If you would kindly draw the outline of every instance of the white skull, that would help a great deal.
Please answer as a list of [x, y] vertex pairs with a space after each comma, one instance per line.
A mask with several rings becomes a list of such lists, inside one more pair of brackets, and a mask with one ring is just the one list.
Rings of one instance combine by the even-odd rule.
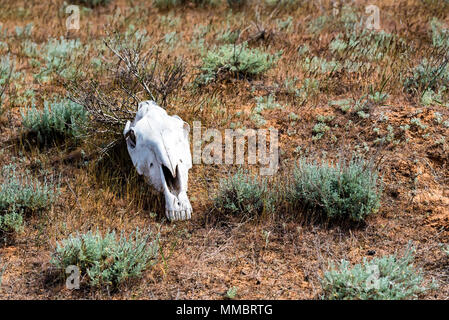
[[170, 116], [153, 101], [144, 101], [139, 104], [138, 111], [133, 122], [127, 121], [124, 131], [128, 151], [138, 174], [144, 175], [147, 181], [157, 190], [164, 193], [165, 199], [165, 212], [168, 220], [183, 220], [191, 218], [192, 208], [187, 195], [188, 170], [192, 167], [192, 161], [189, 143], [189, 125], [176, 115]]

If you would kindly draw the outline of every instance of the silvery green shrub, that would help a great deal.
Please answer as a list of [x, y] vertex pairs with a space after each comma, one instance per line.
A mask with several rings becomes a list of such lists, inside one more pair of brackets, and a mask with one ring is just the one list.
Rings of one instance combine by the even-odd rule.
[[3, 182], [0, 186], [0, 212], [9, 212], [13, 209], [29, 211], [37, 211], [45, 209], [54, 202], [56, 193], [56, 188], [54, 184], [46, 180], [42, 182], [35, 178], [30, 177], [29, 173], [21, 174], [17, 173], [15, 165], [7, 165], [2, 168], [1, 174], [2, 173]]
[[434, 47], [441, 48], [448, 48], [449, 46], [449, 29], [445, 28], [443, 23], [439, 21], [435, 16], [430, 22], [430, 27], [432, 31], [432, 43]]
[[51, 38], [38, 52], [41, 59], [34, 58], [31, 63], [36, 66], [40, 66], [40, 72], [35, 77], [41, 81], [49, 81], [55, 74], [65, 79], [73, 79], [78, 74], [79, 70], [75, 60], [81, 55], [89, 49], [87, 45], [82, 45], [79, 39], [66, 39], [62, 37], [59, 39]]
[[94, 7], [95, 6], [105, 5], [109, 4], [112, 0], [78, 0], [83, 4], [84, 4], [88, 6]]
[[47, 142], [59, 137], [72, 138], [79, 138], [83, 133], [88, 121], [88, 115], [83, 106], [71, 101], [67, 99], [55, 100], [51, 102], [45, 101], [43, 110], [38, 110], [34, 105], [30, 108], [21, 111], [23, 126], [30, 132], [35, 134], [40, 142]]
[[23, 218], [23, 214], [16, 212], [14, 209], [0, 215], [0, 239], [5, 242], [9, 239], [14, 237], [14, 235], [23, 231], [23, 225], [24, 227]]
[[110, 232], [102, 236], [99, 231], [94, 232], [90, 231], [83, 234], [72, 235], [58, 243], [52, 256], [51, 263], [64, 273], [67, 267], [73, 265], [79, 268], [82, 276], [86, 275], [89, 280], [89, 284], [94, 287], [105, 286], [115, 287], [127, 280], [141, 276], [143, 271], [154, 265], [157, 260], [159, 237], [158, 235], [152, 239], [151, 233], [144, 233], [137, 229], [127, 237], [122, 232], [117, 239], [116, 232]]
[[2, 168], [1, 173], [3, 183], [0, 186], [0, 237], [6, 239], [5, 236], [12, 235], [19, 232], [23, 229], [23, 214], [26, 212], [35, 212], [43, 210], [54, 202], [56, 193], [56, 189], [53, 183], [45, 181], [41, 182], [37, 179], [30, 177], [29, 173], [21, 174], [17, 173], [15, 165], [7, 165]]
[[167, 9], [178, 6], [187, 4], [189, 2], [194, 4], [194, 5], [202, 7], [203, 6], [214, 6], [220, 3], [221, 0], [153, 0], [153, 5], [158, 8], [161, 9]]
[[208, 51], [203, 58], [201, 68], [202, 74], [197, 78], [197, 82], [201, 84], [207, 84], [218, 79], [223, 76], [225, 77], [238, 78], [244, 77], [247, 78], [253, 78], [264, 73], [273, 66], [273, 65], [279, 58], [282, 53], [281, 51], [273, 55], [257, 49], [248, 48], [247, 42], [235, 45], [233, 44], [225, 44]]
[[347, 163], [344, 161], [340, 161], [334, 164], [323, 161], [319, 164], [317, 161], [311, 162], [301, 159], [293, 172], [293, 180], [287, 193], [289, 202], [296, 206], [302, 206], [309, 210], [322, 214], [327, 218], [357, 222], [363, 221], [369, 215], [377, 211], [380, 206], [381, 189], [379, 182], [378, 174], [369, 163], [358, 159], [352, 159]]
[[260, 216], [265, 212], [271, 212], [273, 203], [272, 196], [269, 191], [267, 183], [265, 180], [261, 180], [256, 177], [252, 177], [247, 173], [240, 171], [230, 177], [221, 180], [218, 192], [214, 200], [214, 205], [217, 210], [225, 214], [244, 217], [245, 218], [252, 218]]
[[441, 92], [446, 90], [446, 87], [449, 80], [449, 66], [443, 63], [439, 63], [423, 58], [419, 65], [418, 65], [412, 69], [412, 75], [404, 79], [404, 86], [405, 90], [411, 93], [424, 90], [441, 91]]
[[0, 58], [0, 116], [4, 110], [2, 107], [4, 95], [7, 93], [7, 90], [11, 82], [19, 78], [21, 74], [15, 71], [15, 60], [11, 59], [9, 55], [5, 55]]
[[330, 269], [326, 271], [321, 279], [321, 284], [323, 291], [322, 299], [339, 300], [396, 300], [417, 298], [419, 294], [435, 287], [435, 283], [428, 287], [423, 286], [423, 275], [421, 270], [416, 270], [413, 264], [413, 249], [409, 248], [403, 257], [397, 257], [395, 254], [369, 260], [364, 258], [362, 264], [357, 264], [351, 268], [348, 261], [343, 260], [337, 265], [330, 263]]

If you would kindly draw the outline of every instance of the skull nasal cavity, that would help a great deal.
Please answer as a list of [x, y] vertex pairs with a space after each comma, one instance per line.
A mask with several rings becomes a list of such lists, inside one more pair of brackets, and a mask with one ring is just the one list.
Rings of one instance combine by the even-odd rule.
[[176, 166], [176, 170], [175, 172], [176, 176], [174, 178], [171, 172], [166, 166], [162, 164], [162, 168], [166, 183], [168, 188], [171, 193], [177, 196], [178, 196], [181, 190], [180, 180], [180, 176], [178, 166]]

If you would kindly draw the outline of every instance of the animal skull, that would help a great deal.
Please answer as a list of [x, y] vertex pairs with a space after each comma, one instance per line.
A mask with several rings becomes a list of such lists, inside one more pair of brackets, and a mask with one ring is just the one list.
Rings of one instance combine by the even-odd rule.
[[128, 151], [138, 174], [144, 175], [147, 181], [157, 190], [164, 193], [165, 201], [165, 212], [168, 220], [183, 220], [191, 218], [192, 208], [187, 193], [188, 170], [192, 167], [192, 161], [189, 143], [189, 125], [176, 115], [170, 116], [152, 100], [139, 103], [138, 111], [133, 122], [127, 121], [124, 131]]

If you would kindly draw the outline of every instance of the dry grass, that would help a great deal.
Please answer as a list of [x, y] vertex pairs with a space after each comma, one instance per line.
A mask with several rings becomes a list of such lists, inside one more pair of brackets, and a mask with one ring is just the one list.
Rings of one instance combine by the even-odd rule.
[[[7, 264], [0, 293], [0, 298], [49, 299], [109, 298], [116, 299], [222, 299], [230, 286], [238, 287], [237, 298], [256, 299], [312, 299], [320, 296], [319, 279], [329, 259], [345, 259], [357, 264], [373, 249], [378, 256], [404, 250], [410, 239], [416, 247], [416, 264], [424, 269], [426, 280], [437, 279], [441, 289], [422, 297], [426, 299], [445, 299], [449, 296], [448, 261], [438, 244], [449, 242], [449, 142], [437, 142], [443, 137], [449, 137], [449, 128], [435, 122], [435, 111], [449, 122], [449, 107], [435, 103], [423, 107], [418, 96], [405, 94], [401, 81], [423, 58], [439, 54], [432, 48], [429, 21], [434, 16], [448, 24], [449, 6], [440, 6], [438, 1], [379, 1], [382, 29], [403, 38], [406, 46], [397, 44], [367, 72], [307, 72], [301, 65], [303, 58], [298, 55], [298, 46], [306, 44], [311, 48], [307, 56], [344, 61], [329, 50], [329, 44], [342, 29], [332, 23], [315, 35], [307, 27], [311, 21], [324, 14], [332, 15], [332, 3], [324, 1], [322, 6], [308, 0], [293, 8], [269, 8], [262, 3], [253, 3], [231, 13], [225, 3], [213, 8], [190, 7], [160, 11], [145, 1], [117, 0], [106, 6], [82, 13], [80, 31], [66, 32], [62, 1], [16, 1], [0, 0], [0, 20], [10, 33], [7, 39], [10, 54], [16, 61], [16, 69], [23, 74], [4, 95], [6, 110], [0, 117], [0, 167], [16, 160], [22, 170], [29, 169], [37, 176], [54, 175], [61, 183], [61, 195], [55, 205], [41, 215], [27, 218], [25, 229], [13, 245], [0, 247], [1, 262]], [[154, 193], [136, 173], [122, 144], [99, 160], [99, 149], [110, 141], [110, 136], [92, 133], [76, 150], [68, 142], [41, 149], [22, 136], [20, 109], [31, 103], [18, 100], [28, 89], [34, 89], [37, 107], [56, 94], [65, 95], [65, 89], [57, 77], [43, 84], [32, 78], [38, 70], [24, 54], [21, 47], [24, 40], [13, 36], [15, 26], [33, 22], [33, 30], [30, 40], [40, 45], [50, 37], [79, 38], [83, 44], [90, 43], [77, 62], [86, 73], [85, 78], [93, 77], [107, 85], [114, 82], [93, 69], [88, 62], [98, 55], [99, 44], [107, 24], [124, 32], [130, 24], [147, 31], [150, 36], [148, 47], [158, 45], [167, 63], [183, 56], [187, 70], [184, 86], [167, 99], [167, 112], [178, 115], [189, 123], [200, 120], [206, 128], [228, 128], [234, 123], [254, 129], [251, 113], [256, 104], [255, 97], [273, 94], [284, 108], [264, 111], [265, 127], [276, 127], [280, 133], [280, 169], [275, 181], [288, 177], [295, 160], [301, 156], [336, 159], [340, 156], [350, 157], [354, 153], [375, 161], [383, 176], [385, 187], [380, 212], [359, 228], [307, 221], [304, 212], [280, 212], [278, 216], [242, 224], [235, 220], [216, 217], [211, 210], [212, 200], [220, 179], [236, 171], [236, 166], [195, 165], [189, 174], [189, 195], [194, 211], [193, 221], [168, 224], [160, 213], [164, 199]], [[166, 259], [147, 272], [142, 281], [124, 286], [111, 296], [107, 292], [84, 290], [70, 291], [56, 278], [49, 262], [55, 243], [73, 233], [95, 229], [131, 232], [138, 226], [160, 231], [162, 250]], [[250, 40], [250, 45], [271, 53], [283, 50], [282, 59], [260, 79], [252, 81], [231, 79], [196, 89], [189, 85], [196, 77], [201, 60], [200, 49], [194, 45], [202, 38], [207, 48], [218, 43], [215, 36], [228, 27], [232, 30], [241, 30], [239, 41]], [[383, 104], [371, 106], [368, 119], [343, 112], [328, 102], [345, 98], [359, 99], [373, 88], [378, 90], [386, 78], [384, 91], [390, 95]], [[300, 98], [285, 89], [284, 80], [297, 78], [293, 88], [300, 89], [306, 77], [319, 81], [319, 91]], [[312, 129], [319, 115], [333, 115], [329, 131], [320, 139], [313, 139]], [[419, 118], [428, 128], [399, 129], [415, 117]], [[379, 142], [376, 138], [388, 136], [388, 125], [394, 129], [394, 140]], [[175, 31], [179, 39], [171, 44], [165, 42], [165, 35]], [[284, 21], [292, 16], [292, 26], [280, 30], [278, 20]], [[353, 9], [364, 15], [364, 2], [357, 2]], [[288, 116], [293, 112], [300, 117], [293, 123]], [[118, 7], [122, 15], [114, 15]]]

